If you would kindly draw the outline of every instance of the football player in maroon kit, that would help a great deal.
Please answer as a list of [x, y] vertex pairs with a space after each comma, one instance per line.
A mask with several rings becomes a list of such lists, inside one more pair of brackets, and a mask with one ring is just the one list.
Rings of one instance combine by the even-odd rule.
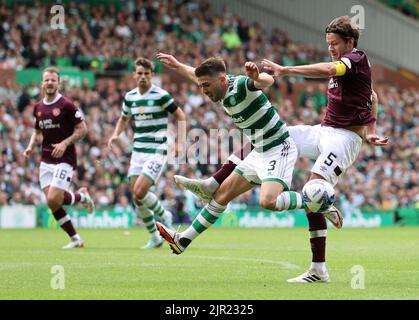
[[[376, 146], [385, 146], [388, 142], [388, 137], [381, 137], [376, 134], [377, 100], [377, 94], [372, 90], [371, 66], [366, 53], [356, 48], [360, 34], [359, 29], [348, 16], [342, 16], [330, 21], [325, 30], [327, 43], [332, 62], [298, 66], [282, 66], [265, 59], [262, 64], [266, 69], [271, 71], [275, 77], [291, 75], [329, 78], [328, 99], [326, 114], [321, 124], [313, 126], [298, 125], [290, 129], [290, 133], [298, 147], [300, 156], [314, 159], [315, 163], [311, 171], [310, 180], [317, 179], [324, 179], [335, 186], [339, 178], [356, 160], [360, 151], [363, 139]], [[324, 215], [310, 212], [306, 209], [308, 218], [312, 255], [312, 262], [308, 270], [300, 276], [288, 280], [288, 282], [312, 283], [314, 282], [330, 282], [325, 261], [327, 226]]]
[[33, 114], [35, 118], [35, 130], [26, 149], [23, 153], [26, 158], [30, 157], [36, 144], [42, 141], [41, 150], [41, 160], [39, 176], [41, 187], [46, 195], [47, 203], [59, 225], [70, 236], [70, 241], [63, 249], [80, 248], [84, 246], [84, 242], [76, 231], [63, 205], [73, 205], [80, 203], [91, 214], [94, 210], [94, 204], [85, 186], [73, 194], [69, 189], [73, 173], [77, 165], [76, 151], [74, 143], [83, 138], [87, 132], [87, 127], [82, 114], [70, 99], [61, 95], [58, 90], [60, 79], [59, 71], [52, 67], [44, 69], [42, 76], [42, 86], [44, 98], [35, 105]]

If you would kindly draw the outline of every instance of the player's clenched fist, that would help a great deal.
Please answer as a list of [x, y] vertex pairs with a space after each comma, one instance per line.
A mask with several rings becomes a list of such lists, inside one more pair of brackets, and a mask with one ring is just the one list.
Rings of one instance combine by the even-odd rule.
[[256, 63], [249, 61], [245, 63], [246, 75], [253, 80], [258, 80], [259, 76], [259, 70], [256, 64]]

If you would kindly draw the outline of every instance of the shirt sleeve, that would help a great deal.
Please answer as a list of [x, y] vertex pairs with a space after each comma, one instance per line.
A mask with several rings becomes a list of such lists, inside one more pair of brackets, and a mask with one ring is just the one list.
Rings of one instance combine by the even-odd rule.
[[356, 74], [358, 69], [358, 66], [360, 59], [359, 55], [354, 52], [348, 52], [341, 57], [340, 61], [344, 63], [346, 67], [346, 73], [344, 74]]
[[[172, 96], [168, 93], [166, 93], [161, 99], [160, 104], [161, 102], [161, 107], [166, 110], [170, 112], [169, 107], [170, 106], [174, 103], [174, 100]], [[171, 108], [173, 108], [172, 106]]]
[[176, 103], [174, 102], [172, 102], [166, 109], [168, 112], [173, 113], [178, 109], [178, 107]]
[[249, 91], [256, 91], [261, 89], [256, 88], [254, 82], [254, 80], [249, 78], [250, 77], [245, 77], [247, 78], [246, 81], [246, 86]]
[[83, 121], [84, 121], [84, 116], [82, 112], [74, 103], [70, 102], [68, 105], [70, 110], [69, 115], [70, 120], [74, 126], [78, 124]]
[[36, 117], [37, 108], [36, 104], [33, 111], [34, 124], [34, 128], [38, 130], [40, 130], [39, 124]]
[[132, 116], [131, 110], [129, 105], [130, 103], [124, 98], [122, 105], [121, 115], [128, 118], [131, 118]]

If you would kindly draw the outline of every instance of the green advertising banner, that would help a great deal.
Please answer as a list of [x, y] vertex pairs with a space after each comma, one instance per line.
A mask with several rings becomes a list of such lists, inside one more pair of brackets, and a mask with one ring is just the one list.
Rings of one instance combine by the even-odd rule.
[[[91, 215], [82, 209], [71, 207], [67, 207], [66, 209], [72, 221], [73, 225], [77, 228], [129, 228], [134, 226], [134, 221], [135, 213], [131, 211], [116, 211], [112, 208], [105, 210], [97, 211]], [[57, 228], [59, 227], [49, 208], [45, 206], [37, 206], [38, 227], [39, 226], [46, 228]]]
[[[299, 210], [282, 213], [276, 213], [262, 209], [239, 209], [226, 211], [215, 224], [216, 226], [225, 227], [263, 228], [281, 228], [304, 227], [308, 227], [308, 221], [304, 210]], [[343, 213], [344, 225], [345, 228], [356, 227], [371, 227], [392, 226], [394, 219], [393, 214], [380, 212], [374, 213], [368, 213], [355, 212], [351, 213]]]
[[[277, 213], [257, 208], [241, 209], [230, 209], [223, 214], [215, 223], [216, 227], [266, 228], [279, 228], [308, 227], [308, 223], [304, 209], [283, 213]], [[66, 209], [70, 216], [75, 227], [88, 228], [130, 228], [135, 226], [136, 213], [132, 211], [128, 211], [111, 207], [101, 210], [96, 211], [93, 215], [89, 215], [85, 210], [73, 207], [68, 207]], [[419, 225], [419, 214], [417, 209], [413, 208], [409, 209], [398, 209], [398, 211], [389, 213], [381, 211], [370, 213], [362, 213], [359, 211], [348, 213], [343, 213], [344, 223], [344, 228], [361, 228], [382, 227], [396, 225]], [[37, 206], [37, 225], [46, 228], [59, 228], [49, 209], [45, 206]], [[190, 217], [195, 217], [199, 211], [195, 211]], [[330, 222], [327, 223], [331, 226]]]
[[[81, 87], [83, 80], [87, 79], [90, 88], [94, 87], [95, 83], [95, 74], [91, 71], [82, 71], [78, 68], [74, 67], [68, 68], [59, 68], [61, 79], [61, 81], [66, 80], [69, 88], [77, 87]], [[16, 81], [20, 84], [26, 86], [30, 84], [34, 79], [39, 86], [41, 80], [42, 74], [42, 70], [29, 68], [25, 69], [16, 71]]]

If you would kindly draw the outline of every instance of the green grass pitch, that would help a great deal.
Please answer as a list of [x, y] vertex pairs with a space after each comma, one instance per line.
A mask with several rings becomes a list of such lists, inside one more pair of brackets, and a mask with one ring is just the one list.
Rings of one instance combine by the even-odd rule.
[[[290, 284], [285, 281], [304, 272], [311, 259], [307, 230], [302, 228], [288, 229], [232, 229], [212, 228], [203, 234], [180, 256], [172, 255], [166, 242], [162, 248], [145, 251], [139, 249], [148, 239], [145, 229], [79, 230], [86, 243], [86, 248], [66, 251], [59, 248], [67, 243], [67, 236], [60, 230], [35, 229], [31, 230], [0, 230], [0, 299], [129, 299], [154, 300], [201, 299], [205, 300], [232, 299], [246, 300], [317, 299], [419, 299], [419, 227], [390, 227], [378, 229], [355, 229], [329, 230], [327, 248], [328, 267], [332, 282], [328, 284]], [[53, 265], [62, 266], [64, 271], [64, 289], [52, 289], [51, 281], [56, 274], [51, 272]], [[350, 284], [363, 285], [355, 277], [361, 277], [362, 273], [352, 273], [351, 268], [356, 265], [362, 266], [365, 273], [364, 289], [353, 289]]]

